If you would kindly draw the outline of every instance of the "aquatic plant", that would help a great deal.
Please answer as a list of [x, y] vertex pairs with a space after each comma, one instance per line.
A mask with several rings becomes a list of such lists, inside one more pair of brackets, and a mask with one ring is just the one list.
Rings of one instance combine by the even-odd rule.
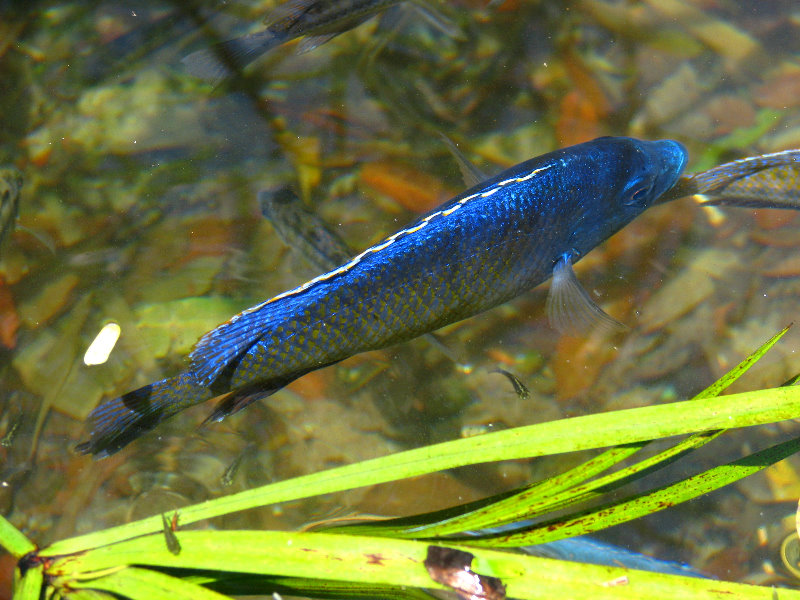
[[[34, 543], [0, 516], [0, 542], [17, 560], [14, 597], [23, 600], [43, 597], [79, 599], [118, 598], [220, 599], [243, 594], [287, 593], [329, 598], [430, 598], [425, 589], [447, 589], [431, 570], [432, 548], [454, 548], [470, 554], [471, 567], [484, 583], [498, 577], [509, 597], [525, 599], [559, 597], [583, 598], [674, 597], [709, 598], [775, 598], [773, 588], [553, 560], [501, 550], [588, 533], [649, 514], [709, 492], [761, 470], [800, 450], [800, 436], [672, 484], [603, 502], [608, 494], [708, 443], [728, 429], [800, 418], [800, 391], [794, 379], [777, 388], [720, 396], [722, 392], [764, 355], [788, 331], [786, 327], [728, 373], [691, 400], [559, 420], [428, 446], [267, 485], [187, 507], [173, 514], [155, 516], [37, 548]], [[185, 525], [238, 511], [417, 476], [466, 465], [609, 447], [606, 451], [571, 470], [517, 490], [441, 511], [401, 519], [336, 526], [300, 532], [272, 531], [184, 530]], [[610, 469], [657, 439], [692, 434], [654, 455], [607, 474]], [[524, 520], [535, 519], [534, 525], [513, 533], [457, 536], [465, 532]], [[781, 590], [780, 598], [800, 598], [800, 591]], [[489, 593], [468, 598], [503, 598]], [[546, 516], [558, 509], [558, 518]]]

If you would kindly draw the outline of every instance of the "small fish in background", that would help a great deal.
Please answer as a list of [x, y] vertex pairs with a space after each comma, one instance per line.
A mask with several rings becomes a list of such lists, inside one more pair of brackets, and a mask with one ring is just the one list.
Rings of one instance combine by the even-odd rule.
[[243, 462], [254, 454], [257, 448], [256, 445], [249, 443], [244, 447], [234, 459], [226, 468], [220, 478], [220, 484], [224, 487], [229, 487], [233, 485], [235, 478], [238, 473]]
[[326, 223], [304, 205], [302, 201], [288, 185], [275, 190], [261, 190], [257, 197], [263, 216], [269, 220], [278, 235], [287, 246], [296, 250], [310, 263], [321, 271], [328, 271], [347, 261], [353, 254], [342, 239], [328, 227]]
[[178, 513], [176, 510], [171, 519], [167, 519], [166, 515], [162, 513], [162, 530], [165, 537], [165, 541], [168, 551], [174, 555], [179, 555], [182, 549], [175, 532], [177, 530], [178, 518]]
[[289, 0], [268, 14], [264, 21], [267, 26], [265, 30], [223, 42], [188, 55], [182, 61], [189, 73], [201, 79], [218, 82], [245, 68], [249, 64], [270, 50], [289, 41], [305, 36], [300, 45], [299, 52], [308, 52], [330, 40], [334, 37], [359, 25], [375, 15], [405, 0]]
[[515, 375], [507, 370], [502, 368], [496, 368], [490, 372], [500, 374], [507, 378], [512, 385], [515, 393], [519, 399], [524, 400], [528, 399], [530, 396], [530, 392], [526, 385]]
[[726, 206], [750, 208], [776, 208], [800, 210], [800, 148], [739, 159], [695, 174], [682, 176], [674, 187], [658, 201], [659, 204], [688, 196], [697, 196], [702, 206]]
[[14, 229], [19, 209], [20, 194], [23, 183], [23, 177], [19, 170], [13, 167], [0, 167], [0, 243], [1, 245], [6, 236]]
[[1, 246], [6, 236], [15, 230], [26, 232], [39, 242], [54, 255], [56, 254], [55, 242], [46, 233], [34, 231], [17, 223], [20, 199], [24, 178], [21, 172], [13, 166], [1, 166], [0, 171], [0, 244]]
[[795, 150], [780, 153], [781, 159], [792, 160], [790, 164], [766, 168], [754, 174], [734, 181], [709, 193], [700, 193], [698, 199], [705, 205], [730, 206], [756, 208], [771, 208], [800, 209], [800, 151]]

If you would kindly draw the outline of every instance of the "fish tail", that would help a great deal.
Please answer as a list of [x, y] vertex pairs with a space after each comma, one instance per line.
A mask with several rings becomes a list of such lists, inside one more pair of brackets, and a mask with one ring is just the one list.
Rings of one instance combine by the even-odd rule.
[[83, 454], [91, 454], [99, 458], [109, 456], [165, 420], [188, 407], [208, 399], [214, 395], [210, 390], [197, 385], [190, 374], [185, 373], [178, 376], [161, 380], [102, 403], [90, 413], [91, 432], [88, 440], [76, 446], [76, 450]]
[[201, 79], [217, 83], [224, 80], [241, 71], [249, 64], [268, 51], [284, 42], [286, 37], [276, 34], [268, 29], [261, 32], [240, 37], [217, 44], [210, 48], [197, 51], [188, 55], [181, 60], [190, 74]]

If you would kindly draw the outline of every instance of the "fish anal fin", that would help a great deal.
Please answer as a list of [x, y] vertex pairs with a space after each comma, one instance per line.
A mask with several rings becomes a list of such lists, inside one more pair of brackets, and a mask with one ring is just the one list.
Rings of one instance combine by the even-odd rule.
[[607, 329], [624, 329], [625, 326], [603, 311], [591, 298], [588, 293], [579, 283], [572, 267], [572, 255], [565, 254], [555, 265], [549, 293], [546, 304], [546, 311], [551, 325], [562, 334], [577, 335], [585, 334], [595, 327], [601, 327]]
[[240, 411], [256, 401], [271, 395], [280, 389], [283, 386], [266, 389], [258, 389], [250, 388], [237, 390], [225, 395], [219, 400], [211, 414], [201, 423], [204, 425], [209, 423], [221, 421], [227, 417]]

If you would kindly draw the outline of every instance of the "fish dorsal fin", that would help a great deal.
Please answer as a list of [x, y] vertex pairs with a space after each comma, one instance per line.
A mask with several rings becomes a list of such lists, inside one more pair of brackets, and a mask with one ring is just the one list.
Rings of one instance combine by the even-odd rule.
[[546, 311], [551, 325], [559, 332], [570, 335], [579, 335], [587, 332], [596, 326], [613, 329], [626, 327], [603, 311], [591, 298], [588, 293], [579, 283], [572, 267], [572, 255], [566, 254], [557, 261], [553, 271], [553, 275], [549, 293], [546, 304]]
[[228, 321], [202, 336], [195, 345], [189, 356], [190, 365], [189, 369], [199, 386], [209, 387], [220, 375], [225, 368], [244, 353], [259, 339], [263, 332], [265, 320], [269, 319], [269, 315], [264, 313], [272, 311], [271, 299], [237, 314]]

